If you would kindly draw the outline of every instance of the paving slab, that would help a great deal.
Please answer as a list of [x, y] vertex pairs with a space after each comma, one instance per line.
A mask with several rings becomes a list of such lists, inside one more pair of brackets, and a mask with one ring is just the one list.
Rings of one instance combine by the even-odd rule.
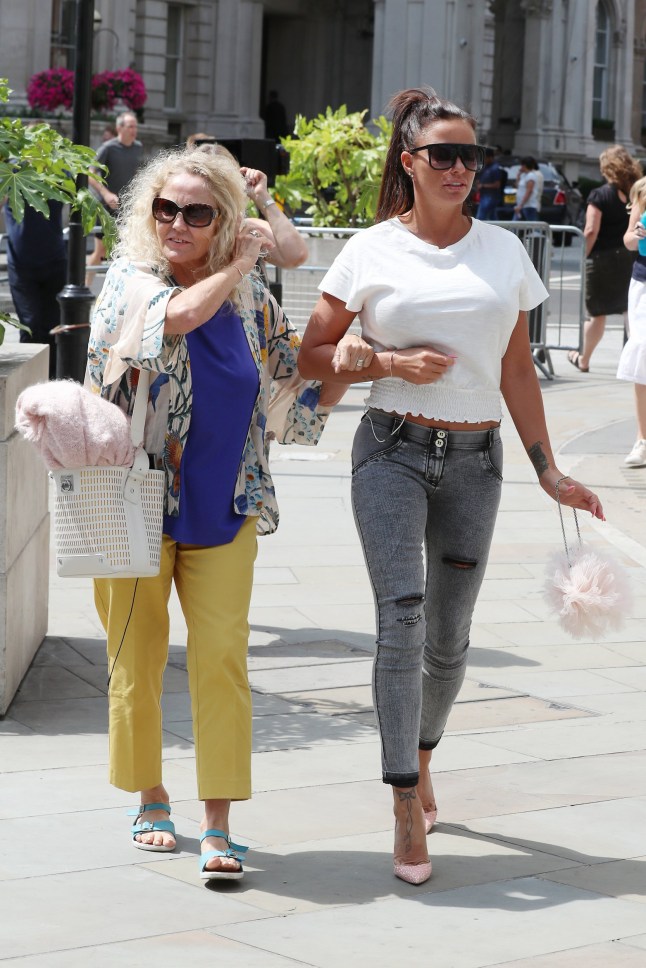
[[370, 939], [379, 938], [379, 955], [383, 965], [401, 963], [401, 959], [428, 951], [432, 939], [433, 963], [454, 968], [483, 968], [517, 956], [528, 957], [639, 933], [643, 925], [643, 906], [532, 878], [522, 878], [442, 893], [420, 892], [410, 886], [408, 896], [364, 905], [358, 925], [356, 909], [349, 906], [256, 923], [221, 928], [218, 934], [251, 944], [257, 942], [269, 950], [298, 960], [306, 958], [321, 968], [333, 965], [341, 950], [345, 962], [356, 968], [375, 968], [375, 950]]
[[638, 857], [588, 866], [581, 866], [543, 875], [549, 879], [606, 895], [642, 903], [646, 903], [646, 857]]
[[600, 754], [639, 751], [646, 749], [646, 737], [642, 730], [636, 730], [633, 722], [600, 722], [597, 716], [592, 722], [577, 718], [564, 723], [551, 721], [542, 725], [524, 725], [514, 730], [501, 730], [494, 733], [490, 732], [472, 738], [476, 742], [483, 741], [490, 747], [499, 747], [506, 750], [545, 759], [571, 759], [575, 757], [596, 756]]
[[[126, 940], [235, 922], [244, 922], [267, 916], [262, 910], [221, 894], [215, 897], [209, 892], [170, 878], [158, 878], [148, 870], [135, 866], [69, 873], [0, 882], [0, 907], [3, 913], [2, 942], [3, 956], [7, 958]], [[29, 930], [25, 931], [24, 913], [29, 911]], [[75, 917], [70, 920], [70, 912], [75, 912]]]
[[[516, 843], [564, 858], [570, 858], [581, 864], [597, 864], [624, 858], [634, 859], [643, 856], [642, 825], [646, 819], [646, 797], [626, 797], [621, 799], [602, 801], [524, 813], [522, 817], [486, 818], [471, 822], [469, 828], [482, 835], [499, 838], [506, 843]], [[646, 892], [646, 879], [642, 890]]]
[[644, 962], [644, 953], [631, 946], [631, 941], [623, 942], [613, 942], [596, 945], [588, 945], [568, 951], [559, 951], [552, 954], [501, 963], [497, 968], [643, 968]]
[[224, 938], [207, 930], [183, 931], [123, 942], [100, 944], [93, 943], [90, 948], [85, 947], [25, 957], [3, 959], [3, 964], [21, 966], [25, 968], [87, 968], [89, 958], [93, 968], [113, 968], [117, 965], [133, 968], [148, 968], [155, 964], [191, 968], [212, 968], [217, 965], [227, 968], [296, 968], [307, 963], [279, 956], [258, 948]]

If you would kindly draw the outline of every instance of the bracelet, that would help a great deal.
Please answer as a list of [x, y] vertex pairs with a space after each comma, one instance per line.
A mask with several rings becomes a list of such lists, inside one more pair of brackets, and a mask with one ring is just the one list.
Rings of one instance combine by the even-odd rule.
[[389, 367], [389, 374], [390, 378], [393, 378], [393, 368], [392, 370], [393, 362], [393, 358], [395, 354], [395, 351], [392, 351], [390, 356]]
[[263, 205], [263, 210], [265, 210], [271, 206], [272, 205], [276, 205], [276, 202], [274, 198], [270, 197]]
[[244, 281], [245, 276], [242, 271], [236, 263], [231, 263], [231, 267], [235, 268], [239, 273], [242, 281], [243, 279]]

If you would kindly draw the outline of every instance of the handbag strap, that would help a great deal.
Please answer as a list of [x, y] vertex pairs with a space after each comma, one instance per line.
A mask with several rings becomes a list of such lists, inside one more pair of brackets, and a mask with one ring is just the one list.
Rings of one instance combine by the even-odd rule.
[[[570, 550], [568, 547], [559, 492], [559, 487], [563, 480], [568, 479], [568, 475], [565, 475], [558, 479], [555, 486], [556, 492], [556, 497], [562, 531], [567, 563], [569, 568], [572, 569], [572, 562], [570, 559]], [[572, 508], [575, 524], [578, 542], [578, 551], [582, 547], [582, 542], [576, 509]]]
[[135, 448], [139, 448], [143, 444], [145, 422], [148, 400], [148, 393], [150, 381], [150, 370], [140, 369], [138, 383], [135, 392], [135, 402], [132, 414], [130, 427], [132, 441]]

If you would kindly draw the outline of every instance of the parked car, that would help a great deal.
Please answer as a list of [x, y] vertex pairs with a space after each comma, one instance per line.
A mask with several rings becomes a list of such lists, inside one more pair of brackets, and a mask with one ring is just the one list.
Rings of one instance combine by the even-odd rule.
[[[560, 170], [549, 162], [539, 161], [538, 165], [544, 179], [540, 215], [540, 220], [552, 225], [571, 225], [582, 227], [584, 208], [583, 196], [579, 190], [571, 184]], [[507, 180], [504, 190], [503, 204], [497, 208], [497, 220], [502, 221], [512, 221], [516, 199], [516, 185], [520, 166], [518, 158], [502, 158], [497, 161], [507, 172]], [[560, 244], [562, 234], [565, 245], [570, 244], [572, 237], [569, 233], [555, 234], [555, 244]], [[477, 187], [470, 201], [477, 210], [478, 195]]]

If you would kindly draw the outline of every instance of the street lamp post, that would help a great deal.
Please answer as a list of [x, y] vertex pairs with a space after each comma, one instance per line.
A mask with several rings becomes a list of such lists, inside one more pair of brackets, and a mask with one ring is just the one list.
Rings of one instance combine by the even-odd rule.
[[[56, 363], [56, 375], [57, 379], [70, 378], [82, 382], [84, 377], [90, 326], [89, 321], [93, 295], [85, 283], [85, 240], [80, 211], [74, 211], [70, 214], [68, 245], [67, 283], [57, 297], [61, 308], [61, 325], [55, 329], [57, 358]], [[72, 142], [89, 146], [91, 95], [94, 0], [76, 0], [75, 45], [75, 63]], [[88, 175], [79, 175], [77, 179], [77, 190], [88, 186]]]

